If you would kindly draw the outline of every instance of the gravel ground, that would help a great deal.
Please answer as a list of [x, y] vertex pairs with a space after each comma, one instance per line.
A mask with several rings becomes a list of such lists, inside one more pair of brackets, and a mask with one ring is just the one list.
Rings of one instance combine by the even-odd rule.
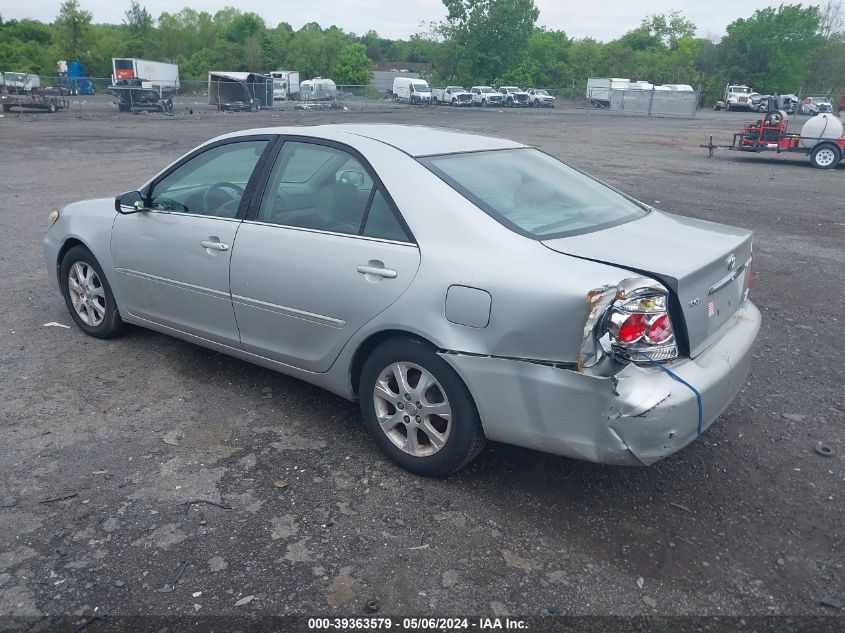
[[[0, 615], [90, 615], [96, 606], [124, 615], [364, 614], [373, 600], [381, 614], [844, 615], [820, 601], [844, 591], [845, 461], [842, 343], [845, 215], [843, 165], [833, 172], [812, 169], [804, 157], [719, 155], [711, 160], [699, 146], [711, 133], [726, 143], [747, 114], [702, 112], [696, 120], [623, 118], [579, 111], [430, 110], [381, 105], [379, 112], [188, 113], [178, 107], [175, 116], [117, 114], [104, 98], [102, 107], [50, 114], [5, 115], [0, 121], [4, 150], [0, 223], [7, 238], [2, 252], [0, 358]], [[133, 189], [175, 158], [211, 136], [248, 127], [347, 121], [411, 122], [492, 133], [536, 145], [661, 208], [755, 230], [755, 276], [752, 296], [766, 319], [751, 374], [739, 398], [702, 438], [678, 454], [646, 469], [595, 465], [492, 443], [472, 465], [444, 482], [417, 478], [385, 462], [365, 435], [355, 406], [307, 384], [140, 328], [107, 343], [50, 323], [73, 324], [59, 295], [48, 285], [40, 244], [50, 209], [71, 201]], [[834, 449], [832, 458], [814, 452], [819, 443]]]

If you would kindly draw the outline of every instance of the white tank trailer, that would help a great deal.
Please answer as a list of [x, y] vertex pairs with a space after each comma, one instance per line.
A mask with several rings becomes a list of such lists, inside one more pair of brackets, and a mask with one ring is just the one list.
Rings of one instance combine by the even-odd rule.
[[843, 124], [836, 116], [831, 113], [821, 113], [810, 119], [803, 125], [800, 135], [801, 137], [800, 142], [802, 147], [810, 149], [816, 146], [820, 141], [827, 140], [833, 140], [843, 138], [844, 129]]

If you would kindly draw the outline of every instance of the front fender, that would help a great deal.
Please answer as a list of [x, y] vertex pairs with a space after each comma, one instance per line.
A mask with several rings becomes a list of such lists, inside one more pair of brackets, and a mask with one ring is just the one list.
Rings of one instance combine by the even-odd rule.
[[79, 242], [90, 250], [99, 263], [115, 297], [118, 306], [122, 305], [122, 298], [114, 278], [114, 270], [110, 248], [112, 227], [117, 214], [115, 210], [113, 198], [103, 198], [74, 203], [61, 209], [59, 218], [50, 229], [44, 238], [43, 245], [48, 277], [56, 289], [60, 287], [58, 273], [61, 263], [60, 258], [69, 241]]

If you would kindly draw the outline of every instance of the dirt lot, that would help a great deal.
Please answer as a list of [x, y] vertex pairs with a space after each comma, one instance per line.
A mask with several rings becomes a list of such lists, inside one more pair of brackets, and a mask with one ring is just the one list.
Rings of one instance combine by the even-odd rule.
[[[708, 156], [699, 146], [712, 133], [724, 142], [748, 115], [705, 112], [696, 120], [620, 118], [583, 112], [417, 109], [393, 107], [367, 112], [229, 114], [119, 115], [112, 110], [5, 116], [0, 122], [4, 151], [0, 205], [3, 321], [0, 345], [0, 615], [85, 614], [104, 606], [119, 614], [364, 614], [371, 600], [382, 614], [743, 614], [842, 615], [819, 601], [845, 591], [845, 418], [842, 319], [845, 314], [845, 163], [833, 172], [812, 169], [804, 157]], [[446, 481], [419, 479], [386, 463], [364, 435], [355, 406], [303, 383], [143, 329], [106, 343], [48, 323], [73, 324], [59, 295], [47, 283], [40, 242], [50, 209], [71, 201], [133, 189], [173, 159], [211, 136], [248, 127], [347, 121], [413, 122], [491, 133], [534, 144], [661, 208], [756, 231], [754, 298], [766, 320], [745, 391], [703, 438], [678, 454], [647, 469], [604, 467], [492, 443], [474, 464]], [[184, 572], [173, 592], [158, 591], [173, 582], [184, 562]], [[832, 458], [814, 452], [820, 442], [836, 451]]]

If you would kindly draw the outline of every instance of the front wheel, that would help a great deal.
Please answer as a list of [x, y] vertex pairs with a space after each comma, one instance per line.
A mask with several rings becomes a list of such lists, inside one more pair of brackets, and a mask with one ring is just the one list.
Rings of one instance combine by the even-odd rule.
[[71, 316], [82, 331], [93, 337], [105, 339], [117, 336], [126, 328], [121, 318], [108, 282], [97, 260], [86, 247], [78, 245], [68, 250], [61, 262], [60, 271], [60, 280], [62, 293]]
[[449, 364], [423, 343], [407, 339], [391, 339], [374, 350], [363, 364], [358, 393], [361, 412], [368, 432], [380, 449], [393, 461], [407, 470], [423, 476], [444, 477], [464, 466], [478, 455], [486, 442], [476, 407], [466, 386]]
[[810, 160], [813, 167], [824, 169], [831, 169], [835, 167], [841, 159], [841, 153], [838, 147], [832, 144], [822, 144], [813, 149], [810, 156]]

